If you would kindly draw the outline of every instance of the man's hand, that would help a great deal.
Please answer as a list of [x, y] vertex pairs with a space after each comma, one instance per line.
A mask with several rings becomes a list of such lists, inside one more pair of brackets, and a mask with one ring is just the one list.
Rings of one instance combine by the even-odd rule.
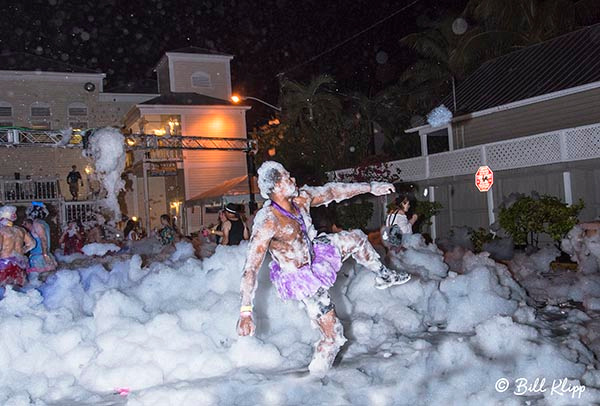
[[247, 335], [253, 336], [255, 332], [255, 325], [253, 320], [252, 315], [241, 315], [238, 321], [237, 330], [238, 335], [243, 336], [249, 336]]
[[395, 192], [395, 188], [392, 183], [382, 182], [372, 182], [370, 183], [371, 189], [371, 193], [376, 196], [380, 196], [389, 194]]

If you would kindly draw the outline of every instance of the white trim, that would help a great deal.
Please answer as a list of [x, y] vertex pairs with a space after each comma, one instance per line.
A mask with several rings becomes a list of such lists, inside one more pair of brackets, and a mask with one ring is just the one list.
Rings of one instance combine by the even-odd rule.
[[[436, 224], [436, 215], [432, 216], [430, 220], [432, 224], [431, 225], [431, 231], [430, 235], [433, 241], [435, 241], [437, 237]], [[429, 198], [429, 202], [434, 204], [435, 200], [435, 187], [433, 186], [428, 186], [429, 192], [428, 190]]]
[[160, 94], [134, 93], [99, 93], [99, 102], [123, 102], [140, 103], [160, 96]]
[[175, 85], [174, 70], [174, 66], [172, 58], [168, 58], [168, 65], [169, 81], [170, 87], [169, 91], [171, 92], [175, 92]]
[[92, 81], [98, 81], [102, 82], [102, 79], [106, 77], [106, 74], [102, 73], [88, 73], [56, 72], [34, 71], [22, 71], [0, 70], [0, 79], [4, 79], [8, 80], [15, 79], [30, 79], [53, 80], [59, 81], [68, 80], [72, 80], [85, 82]]
[[227, 85], [227, 95], [228, 99], [230, 99], [232, 95], [232, 84], [231, 75], [230, 62], [229, 62], [224, 65], [226, 65]]
[[179, 61], [200, 61], [198, 60], [207, 61], [229, 61], [235, 58], [231, 55], [204, 54], [188, 53], [182, 52], [168, 52], [164, 54], [171, 60], [171, 59]]
[[[453, 118], [451, 122], [454, 123], [467, 119], [479, 117], [499, 112], [525, 106], [562, 97], [595, 89], [600, 88], [600, 80], [583, 85], [541, 95], [494, 107], [459, 116]], [[431, 126], [429, 124], [405, 130], [405, 133], [412, 133]]]
[[192, 105], [179, 106], [173, 105], [147, 105], [139, 104], [135, 106], [139, 109], [142, 116], [156, 114], [184, 114], [194, 112], [200, 112], [204, 110], [208, 113], [212, 110], [221, 110], [225, 112], [229, 111], [233, 113], [240, 111], [245, 111], [251, 108], [248, 106], [232, 106], [212, 105], [208, 106]]

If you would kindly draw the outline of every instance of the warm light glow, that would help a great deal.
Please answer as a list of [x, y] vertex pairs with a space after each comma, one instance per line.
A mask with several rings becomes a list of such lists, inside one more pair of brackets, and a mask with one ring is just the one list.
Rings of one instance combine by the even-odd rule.
[[84, 169], [85, 173], [88, 175], [89, 175], [93, 172], [93, 168], [89, 165], [87, 165]]
[[280, 123], [279, 119], [278, 118], [274, 118], [276, 119], [270, 120], [269, 119], [268, 124], [271, 125], [279, 125]]
[[276, 148], [273, 147], [273, 148], [268, 149], [268, 155], [272, 157], [276, 155]]
[[166, 134], [166, 130], [164, 129], [157, 129], [153, 131], [154, 133], [154, 135], [161, 136], [165, 135]]
[[170, 131], [170, 134], [175, 134], [175, 127], [177, 127], [180, 125], [177, 119], [176, 118], [172, 118], [170, 119], [169, 119], [168, 123]]
[[180, 201], [174, 201], [170, 202], [170, 208], [173, 209], [178, 209], [178, 207], [183, 203]]
[[240, 96], [236, 95], [232, 95], [231, 97], [231, 101], [234, 103], [239, 103], [241, 100]]
[[131, 147], [133, 147], [136, 143], [136, 141], [135, 140], [131, 138], [127, 138], [126, 141], [127, 145]]
[[137, 222], [138, 221], [138, 217], [134, 216], [131, 218], [132, 221]]
[[225, 125], [223, 117], [216, 117], [210, 121], [209, 126], [210, 130], [213, 132], [212, 134], [216, 135], [221, 133], [225, 129]]

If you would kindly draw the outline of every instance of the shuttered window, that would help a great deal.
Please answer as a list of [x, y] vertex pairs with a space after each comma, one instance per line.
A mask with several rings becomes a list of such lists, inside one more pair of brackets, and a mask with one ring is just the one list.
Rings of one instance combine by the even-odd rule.
[[38, 102], [31, 105], [31, 116], [34, 117], [49, 117], [51, 114], [50, 110], [50, 106], [47, 104]]
[[192, 87], [199, 88], [210, 88], [211, 84], [210, 75], [207, 74], [203, 72], [196, 72], [192, 75], [191, 79], [192, 81]]

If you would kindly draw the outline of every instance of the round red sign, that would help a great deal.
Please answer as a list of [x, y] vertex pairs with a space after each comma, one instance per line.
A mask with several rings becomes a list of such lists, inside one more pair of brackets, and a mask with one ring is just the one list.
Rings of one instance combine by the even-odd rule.
[[487, 166], [480, 166], [475, 175], [475, 184], [479, 191], [483, 192], [487, 192], [491, 188], [493, 184], [493, 171]]

